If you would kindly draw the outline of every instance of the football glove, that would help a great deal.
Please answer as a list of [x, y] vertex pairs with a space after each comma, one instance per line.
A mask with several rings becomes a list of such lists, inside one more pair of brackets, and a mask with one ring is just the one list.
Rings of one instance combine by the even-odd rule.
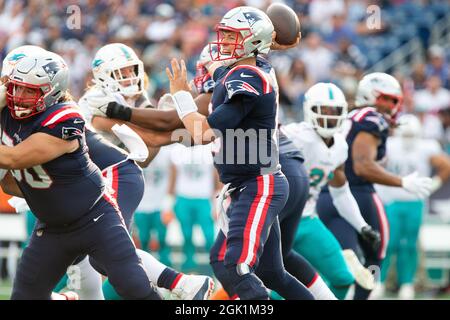
[[360, 235], [364, 241], [368, 244], [374, 253], [376, 253], [379, 249], [381, 245], [381, 237], [379, 232], [375, 230], [373, 230], [371, 226], [367, 225], [362, 228], [360, 232]]
[[425, 198], [430, 195], [432, 188], [432, 179], [428, 177], [422, 177], [418, 176], [418, 171], [408, 175], [402, 178], [402, 187], [409, 192], [412, 193], [420, 198]]
[[106, 111], [109, 103], [116, 102], [116, 98], [110, 93], [106, 90], [95, 90], [88, 93], [84, 98], [86, 101], [90, 111], [93, 115], [97, 116], [106, 117]]

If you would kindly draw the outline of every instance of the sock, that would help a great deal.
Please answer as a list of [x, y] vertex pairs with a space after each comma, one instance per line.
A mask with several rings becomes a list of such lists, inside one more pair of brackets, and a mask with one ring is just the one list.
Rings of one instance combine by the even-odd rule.
[[[137, 249], [136, 251], [142, 262], [145, 270], [149, 278], [149, 280], [159, 287], [161, 287], [158, 281], [164, 270], [168, 267], [156, 259], [149, 253], [140, 249]], [[169, 289], [169, 288], [164, 287], [164, 288]]]
[[100, 274], [93, 268], [89, 262], [89, 258], [87, 255], [82, 261], [77, 264], [68, 268], [68, 273], [70, 281], [68, 288], [74, 291], [78, 294], [80, 300], [104, 300], [104, 297], [102, 289], [102, 278]]
[[53, 290], [53, 291], [57, 293], [59, 292], [67, 286], [68, 278], [67, 274], [65, 274], [58, 283]]
[[110, 283], [108, 279], [103, 283], [102, 289], [105, 300], [123, 300], [121, 296], [119, 296], [113, 287]]
[[171, 290], [175, 287], [183, 274], [176, 271], [169, 267], [166, 267], [166, 268], [161, 274], [158, 279], [157, 284], [158, 287], [161, 287], [166, 289]]
[[316, 276], [311, 283], [307, 286], [317, 301], [318, 300], [337, 300], [335, 296], [327, 286], [321, 277], [317, 274]]

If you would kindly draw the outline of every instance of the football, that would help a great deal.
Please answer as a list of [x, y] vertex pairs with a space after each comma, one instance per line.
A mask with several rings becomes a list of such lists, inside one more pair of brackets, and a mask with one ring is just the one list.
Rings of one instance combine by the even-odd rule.
[[300, 31], [300, 22], [296, 13], [291, 8], [284, 4], [278, 3], [272, 3], [268, 8], [266, 12], [273, 24], [276, 32], [276, 42], [283, 45], [291, 45], [295, 42]]

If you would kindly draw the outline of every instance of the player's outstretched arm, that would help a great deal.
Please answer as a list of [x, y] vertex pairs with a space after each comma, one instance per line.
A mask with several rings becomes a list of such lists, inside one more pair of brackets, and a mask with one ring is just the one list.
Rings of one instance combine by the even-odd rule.
[[352, 147], [352, 152], [353, 168], [356, 174], [370, 182], [390, 186], [401, 187], [421, 198], [425, 198], [430, 194], [432, 187], [432, 182], [431, 178], [425, 177], [420, 177], [417, 172], [411, 174], [404, 177], [400, 177], [392, 174], [387, 171], [376, 162], [377, 148], [379, 142], [378, 138], [371, 134], [366, 132], [360, 132], [356, 137]]
[[[115, 103], [110, 103], [106, 109], [106, 115], [110, 118], [128, 121], [147, 129], [162, 131], [169, 131], [185, 127], [178, 116], [176, 110], [164, 110], [145, 108], [147, 109], [133, 108], [128, 107]], [[208, 115], [208, 106], [211, 99], [211, 93], [199, 94], [195, 99], [196, 105], [197, 103], [199, 114]]]
[[48, 162], [57, 158], [64, 154], [76, 151], [79, 147], [79, 142], [77, 139], [71, 140], [64, 140], [42, 132], [31, 134], [27, 139], [13, 147], [5, 146], [0, 146], [0, 168], [9, 169], [25, 169]]
[[372, 134], [365, 132], [359, 132], [352, 146], [352, 152], [353, 168], [356, 174], [361, 177], [372, 183], [376, 183], [391, 186], [402, 187], [402, 182], [401, 178], [388, 172], [380, 165], [376, 162], [377, 150], [379, 139]]
[[206, 117], [198, 112], [198, 108], [190, 92], [190, 88], [187, 79], [186, 65], [183, 59], [180, 64], [176, 59], [172, 59], [171, 62], [172, 72], [169, 68], [165, 68], [170, 82], [170, 90], [175, 102], [175, 106], [179, 117], [183, 123], [185, 128], [191, 135], [195, 144], [206, 144], [215, 139], [215, 135], [208, 123]]
[[356, 229], [356, 230], [370, 246], [375, 253], [378, 250], [381, 244], [381, 238], [379, 233], [371, 228], [362, 216], [362, 215], [356, 200], [351, 192], [345, 173], [343, 165], [335, 170], [333, 179], [329, 181], [329, 189], [334, 205], [341, 216]]

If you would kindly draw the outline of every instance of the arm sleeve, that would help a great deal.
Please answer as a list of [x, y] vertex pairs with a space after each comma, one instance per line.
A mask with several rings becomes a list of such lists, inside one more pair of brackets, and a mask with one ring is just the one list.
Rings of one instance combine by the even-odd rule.
[[239, 124], [254, 107], [258, 98], [268, 92], [269, 85], [266, 80], [262, 78], [258, 72], [251, 68], [242, 67], [233, 69], [221, 80], [225, 91], [225, 95], [224, 102], [213, 111], [208, 118], [208, 122], [211, 128], [217, 129], [224, 133], [226, 129], [235, 129]]
[[330, 186], [329, 187], [330, 194], [333, 200], [333, 203], [337, 210], [340, 215], [349, 223], [355, 228], [358, 233], [360, 232], [363, 227], [367, 225], [367, 223], [362, 216], [358, 205], [350, 189], [347, 181], [342, 187], [337, 188]]
[[211, 128], [216, 129], [220, 131], [225, 134], [226, 129], [233, 129], [237, 128], [239, 124], [246, 115], [252, 110], [255, 103], [256, 98], [245, 96], [236, 96], [236, 97], [223, 104], [219, 106], [208, 116], [207, 121]]

